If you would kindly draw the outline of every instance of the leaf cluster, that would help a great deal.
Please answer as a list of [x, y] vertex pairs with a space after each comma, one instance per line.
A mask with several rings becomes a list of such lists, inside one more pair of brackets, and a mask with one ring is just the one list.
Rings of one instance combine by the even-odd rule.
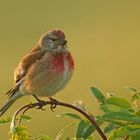
[[[130, 101], [126, 99], [112, 95], [107, 95], [95, 87], [91, 87], [92, 94], [97, 101], [98, 101], [99, 107], [101, 109], [102, 113], [101, 115], [93, 116], [96, 118], [96, 122], [101, 128], [108, 138], [108, 140], [122, 139], [123, 140], [139, 140], [140, 138], [140, 105], [139, 107], [140, 94], [136, 89], [127, 87], [128, 92], [130, 92], [131, 97]], [[79, 114], [78, 114], [71, 112], [64, 112], [59, 114], [58, 113], [57, 117], [67, 117], [72, 118], [72, 122], [68, 124], [63, 128], [60, 131], [56, 137], [55, 140], [94, 140], [95, 138], [95, 134], [96, 130], [94, 126], [86, 119], [84, 118]], [[11, 122], [10, 133], [11, 140], [53, 140], [53, 138], [52, 138], [47, 135], [42, 135], [35, 137], [31, 137], [26, 127], [23, 127], [20, 123], [20, 125], [15, 122], [20, 121], [27, 121], [31, 120], [31, 117], [26, 115], [22, 115], [18, 118], [16, 118], [13, 114], [13, 118], [5, 118], [1, 120], [0, 119], [0, 124], [4, 124], [8, 122]], [[77, 101], [74, 105], [80, 108], [86, 112], [88, 112], [85, 106], [82, 101]], [[75, 129], [75, 133], [72, 138], [69, 135], [69, 130], [71, 129]]]

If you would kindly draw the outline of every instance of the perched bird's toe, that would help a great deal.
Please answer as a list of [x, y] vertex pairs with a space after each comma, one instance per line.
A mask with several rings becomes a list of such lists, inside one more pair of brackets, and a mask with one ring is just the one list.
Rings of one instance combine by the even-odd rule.
[[50, 97], [49, 98], [51, 102], [52, 102], [50, 106], [50, 108], [54, 113], [54, 110], [58, 104], [59, 102], [57, 100]]

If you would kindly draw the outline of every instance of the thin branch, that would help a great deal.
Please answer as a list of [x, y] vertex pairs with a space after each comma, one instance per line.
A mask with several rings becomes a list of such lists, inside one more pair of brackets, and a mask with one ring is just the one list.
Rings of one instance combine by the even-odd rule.
[[[107, 138], [96, 122], [93, 116], [90, 114], [84, 111], [80, 108], [71, 104], [66, 103], [57, 101], [57, 105], [59, 105], [65, 107], [70, 108], [74, 110], [75, 110], [80, 113], [88, 119], [93, 125], [96, 129], [98, 133], [99, 133], [103, 140], [107, 140]], [[48, 105], [54, 106], [54, 100], [49, 100], [51, 101], [43, 101], [41, 105], [40, 102], [34, 103], [27, 105], [24, 106], [17, 111], [15, 115], [16, 116], [22, 111], [23, 111], [22, 114], [23, 115], [27, 110], [38, 107], [38, 108], [42, 109], [43, 106]], [[20, 119], [19, 123], [19, 125], [21, 121]]]

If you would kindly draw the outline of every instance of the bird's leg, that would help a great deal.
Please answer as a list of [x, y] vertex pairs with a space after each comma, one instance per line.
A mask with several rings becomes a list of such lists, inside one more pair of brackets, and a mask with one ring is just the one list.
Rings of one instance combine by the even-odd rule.
[[58, 104], [59, 102], [57, 100], [50, 97], [48, 97], [52, 103], [50, 107], [50, 108], [54, 113], [54, 110]]
[[36, 109], [40, 109], [44, 111], [46, 109], [43, 109], [43, 107], [45, 104], [44, 103], [46, 102], [40, 99], [35, 95], [32, 96], [35, 97], [35, 98], [38, 102], [39, 103], [39, 107]]

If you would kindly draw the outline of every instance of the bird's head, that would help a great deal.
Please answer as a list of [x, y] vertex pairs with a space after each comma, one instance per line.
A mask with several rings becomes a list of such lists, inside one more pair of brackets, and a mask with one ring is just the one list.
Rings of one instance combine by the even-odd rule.
[[60, 53], [62, 52], [66, 52], [67, 50], [67, 41], [65, 40], [65, 36], [63, 32], [62, 31], [58, 29], [53, 29], [55, 30], [52, 30], [44, 34], [40, 39], [39, 43], [42, 48], [45, 49], [49, 51]]

